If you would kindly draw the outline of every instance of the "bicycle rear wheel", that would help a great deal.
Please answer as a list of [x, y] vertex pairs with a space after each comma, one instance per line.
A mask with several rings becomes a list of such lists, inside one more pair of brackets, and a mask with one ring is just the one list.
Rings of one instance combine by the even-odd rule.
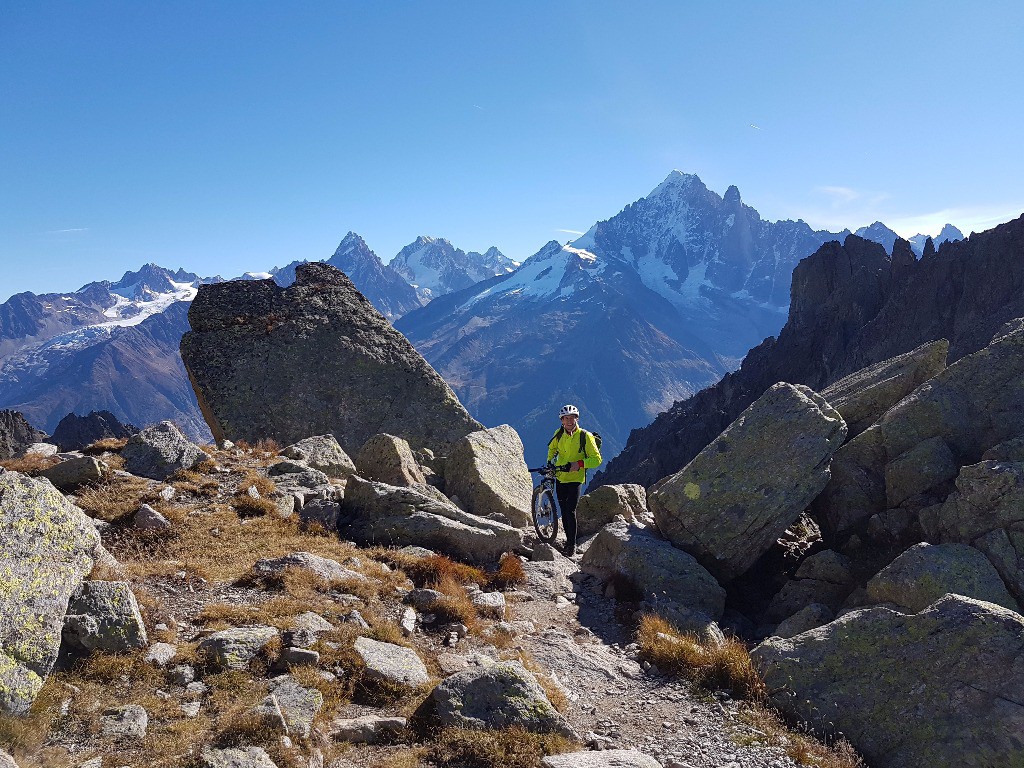
[[531, 508], [533, 523], [539, 539], [545, 543], [553, 543], [557, 535], [558, 529], [558, 517], [553, 494], [550, 490], [538, 485], [534, 490]]

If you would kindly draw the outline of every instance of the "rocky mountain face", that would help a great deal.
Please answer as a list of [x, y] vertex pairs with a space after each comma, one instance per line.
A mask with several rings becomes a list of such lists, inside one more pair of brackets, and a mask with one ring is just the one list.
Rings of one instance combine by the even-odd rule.
[[926, 247], [926, 243], [928, 239], [932, 239], [934, 248], [935, 244], [940, 245], [947, 240], [952, 241], [964, 240], [964, 235], [958, 228], [951, 224], [947, 223], [936, 236], [932, 237], [928, 235], [920, 233], [908, 239], [915, 254], [920, 258], [923, 254]]
[[204, 415], [217, 441], [270, 438], [286, 443], [313, 434], [333, 433], [345, 449], [354, 452], [373, 434], [399, 428], [416, 447], [428, 444], [443, 446], [478, 427], [448, 386], [377, 310], [344, 273], [325, 263], [311, 263], [298, 266], [295, 283], [284, 289], [272, 281], [235, 281], [202, 287], [187, 313], [191, 330], [181, 338], [181, 353]]
[[16, 411], [2, 410], [0, 414], [0, 459], [12, 458], [21, 454], [31, 445], [45, 441], [48, 437], [46, 433], [32, 427], [22, 414]]
[[566, 246], [551, 241], [510, 275], [496, 277], [466, 290], [438, 298], [395, 324], [445, 378], [474, 415], [485, 423], [511, 423], [524, 437], [528, 451], [539, 453], [557, 427], [557, 408], [567, 401], [581, 406], [584, 427], [602, 433], [606, 456], [619, 452], [630, 429], [646, 423], [671, 402], [709, 385], [733, 367], [751, 346], [780, 329], [788, 302], [791, 271], [798, 261], [836, 234], [812, 231], [804, 222], [767, 222], [742, 201], [734, 186], [721, 198], [695, 176], [674, 172], [653, 192]]
[[633, 482], [650, 485], [685, 465], [767, 389], [780, 380], [819, 389], [856, 370], [903, 353], [931, 340], [948, 339], [951, 362], [984, 347], [1003, 323], [1024, 313], [1024, 217], [961, 241], [949, 241], [917, 261], [906, 241], [897, 240], [891, 258], [880, 245], [850, 235], [843, 244], [828, 242], [794, 269], [789, 319], [777, 338], [769, 338], [749, 353], [739, 370], [726, 375], [720, 382], [674, 405], [647, 427], [633, 431], [623, 452], [594, 479], [596, 483]]
[[326, 263], [344, 272], [358, 288], [385, 317], [392, 321], [422, 305], [415, 289], [392, 267], [384, 264], [359, 235], [350, 231], [341, 242], [333, 255]]
[[483, 254], [464, 251], [455, 247], [446, 239], [421, 236], [398, 253], [389, 265], [414, 287], [421, 300], [425, 304], [438, 296], [463, 289], [492, 277], [513, 272], [520, 265], [504, 255], [493, 246]]
[[139, 430], [131, 424], [122, 424], [110, 411], [92, 411], [83, 417], [71, 412], [59, 422], [50, 440], [64, 451], [80, 450], [99, 440], [129, 438]]

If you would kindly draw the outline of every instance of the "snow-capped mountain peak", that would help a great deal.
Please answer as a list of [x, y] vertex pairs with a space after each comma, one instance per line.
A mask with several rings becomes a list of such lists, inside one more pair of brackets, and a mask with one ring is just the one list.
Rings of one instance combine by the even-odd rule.
[[489, 248], [486, 253], [466, 252], [454, 246], [446, 239], [421, 235], [412, 243], [402, 249], [390, 263], [391, 267], [414, 287], [423, 302], [467, 287], [495, 276], [512, 272], [519, 265], [506, 257], [495, 247]]

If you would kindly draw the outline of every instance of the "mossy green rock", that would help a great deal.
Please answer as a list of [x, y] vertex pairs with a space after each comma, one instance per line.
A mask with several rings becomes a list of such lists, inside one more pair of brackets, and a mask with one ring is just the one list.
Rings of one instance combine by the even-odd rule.
[[680, 471], [655, 485], [648, 498], [658, 528], [672, 543], [695, 556], [699, 562], [724, 584], [747, 571], [797, 518], [826, 485], [829, 477], [829, 460], [846, 438], [847, 428], [840, 414], [809, 387], [779, 382], [753, 403], [717, 438]]
[[283, 289], [270, 280], [234, 281], [201, 286], [187, 313], [191, 329], [181, 340], [181, 354], [204, 416], [218, 442], [272, 438], [285, 446], [313, 435], [332, 433], [350, 457], [373, 435], [396, 429], [416, 448], [427, 446], [444, 451], [457, 439], [481, 427], [462, 406], [451, 389], [398, 331], [381, 315], [342, 272], [327, 264], [311, 263], [297, 267], [295, 284]]
[[628, 522], [645, 526], [653, 526], [654, 520], [648, 509], [646, 493], [644, 487], [636, 484], [617, 484], [600, 486], [581, 497], [576, 511], [579, 536], [586, 536], [596, 532], [620, 515]]
[[197, 646], [197, 652], [216, 668], [222, 669], [247, 670], [251, 661], [268, 645], [279, 638], [279, 631], [271, 626], [255, 625], [228, 629], [216, 632], [203, 639]]
[[1020, 694], [1024, 681], [1024, 617], [1003, 607], [957, 595], [947, 595], [917, 614], [904, 614], [882, 607], [856, 610], [832, 622], [789, 639], [769, 638], [750, 654], [772, 693], [772, 702], [797, 719], [821, 730], [839, 729], [874, 768], [1018, 768], [1024, 764], [1024, 702]]
[[905, 551], [867, 583], [867, 593], [871, 603], [892, 603], [914, 612], [920, 611], [947, 593], [953, 593], [997, 604], [1020, 613], [1020, 607], [1011, 596], [992, 563], [978, 549], [962, 544], [947, 544], [935, 545], [920, 543]]
[[343, 536], [363, 544], [377, 544], [391, 546], [418, 545], [465, 561], [494, 562], [505, 552], [522, 549], [522, 531], [505, 524], [476, 516], [462, 510], [450, 502], [434, 496], [427, 486], [404, 488], [367, 480], [353, 475], [348, 480], [339, 521], [339, 530]]
[[467, 728], [507, 728], [517, 726], [533, 732], [552, 732], [572, 736], [574, 732], [565, 719], [554, 707], [532, 673], [518, 662], [500, 662], [480, 668], [473, 667], [451, 675], [435, 688], [432, 695], [442, 725]]
[[35, 480], [15, 472], [0, 472], [0, 712], [23, 714], [31, 704], [56, 660], [60, 644], [63, 621], [69, 599], [93, 566], [93, 557], [101, 541], [90, 520], [48, 482]]
[[634, 527], [622, 519], [604, 527], [593, 540], [581, 560], [581, 570], [604, 579], [617, 575], [624, 577], [636, 587], [645, 599], [700, 612], [717, 621], [723, 614], [726, 592], [711, 575], [694, 557], [671, 544], [650, 529]]
[[477, 431], [469, 434], [455, 443], [444, 464], [445, 493], [449, 496], [456, 497], [467, 511], [480, 516], [500, 514], [516, 527], [530, 526], [531, 522], [530, 510], [533, 485], [524, 457], [524, 447], [520, 437], [512, 426], [505, 424], [496, 427]]
[[413, 687], [426, 684], [429, 680], [428, 671], [416, 651], [407, 647], [385, 642], [377, 641], [367, 637], [358, 637], [353, 646], [365, 665], [363, 674], [366, 679], [398, 685]]
[[959, 468], [956, 458], [941, 437], [934, 437], [923, 441], [899, 456], [889, 461], [885, 469], [886, 501], [888, 507], [897, 507], [905, 501], [938, 485], [957, 476]]

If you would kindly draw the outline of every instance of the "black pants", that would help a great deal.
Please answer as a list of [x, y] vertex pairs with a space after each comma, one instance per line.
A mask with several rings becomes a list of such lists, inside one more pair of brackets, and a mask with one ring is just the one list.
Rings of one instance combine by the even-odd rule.
[[566, 550], [575, 549], [577, 530], [576, 508], [580, 497], [581, 483], [577, 482], [560, 482], [556, 483], [556, 494], [566, 536]]

